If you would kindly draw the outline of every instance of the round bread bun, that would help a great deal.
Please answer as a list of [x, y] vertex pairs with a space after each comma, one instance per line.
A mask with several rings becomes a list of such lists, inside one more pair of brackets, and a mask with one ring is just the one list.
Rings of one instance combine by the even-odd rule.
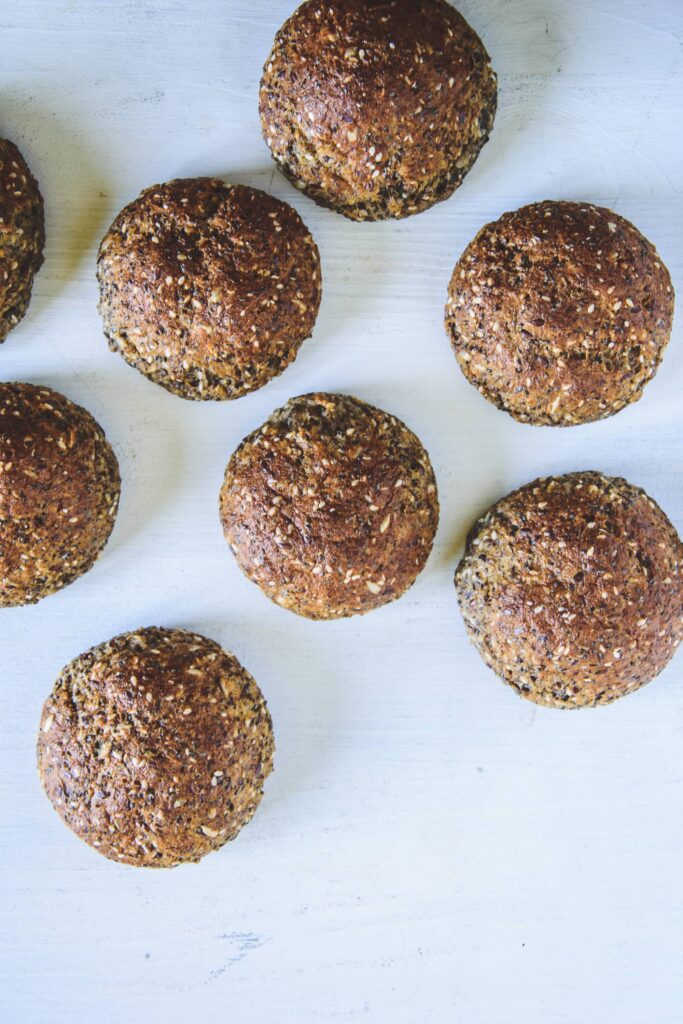
[[67, 585], [90, 569], [108, 540], [114, 524], [120, 493], [120, 479], [117, 459], [99, 424], [87, 411], [51, 389], [23, 383], [0, 383], [0, 608], [31, 604]]
[[411, 586], [427, 561], [437, 527], [439, 506], [435, 479], [429, 458], [418, 438], [397, 418], [347, 395], [318, 393], [292, 399], [242, 442], [228, 463], [220, 497], [220, 513], [224, 534], [243, 572], [280, 606], [312, 619], [335, 619], [368, 612], [399, 597]]
[[121, 635], [84, 653], [64, 668], [43, 708], [37, 747], [39, 773], [47, 796], [65, 823], [79, 837], [108, 858], [134, 866], [169, 867], [198, 860], [233, 839], [254, 814], [261, 799], [263, 783], [271, 771], [274, 746], [271, 721], [264, 698], [254, 680], [231, 654], [209, 639], [183, 630], [152, 627]]
[[494, 505], [474, 526], [455, 578], [458, 599], [468, 632], [486, 663], [521, 695], [541, 705], [569, 708], [606, 704], [643, 686], [664, 669], [683, 637], [683, 546], [674, 528], [657, 504], [641, 489], [593, 471], [535, 480]]
[[497, 104], [496, 77], [483, 44], [464, 18], [444, 0], [310, 0], [302, 4], [278, 32], [263, 74], [260, 93], [261, 130], [275, 160], [286, 177], [315, 200], [356, 221], [402, 218], [427, 208], [451, 195], [471, 168], [491, 131]]
[[457, 263], [450, 283], [445, 322], [461, 371], [487, 399], [522, 422], [539, 425], [569, 426], [607, 418], [638, 399], [657, 369], [670, 336], [674, 303], [670, 276], [654, 248], [631, 223], [609, 210], [584, 203], [543, 201], [506, 214], [481, 230]]
[[110, 347], [142, 373], [177, 396], [197, 400], [232, 400], [263, 386], [292, 363], [302, 343], [312, 332], [322, 295], [319, 254], [312, 237], [293, 208], [259, 190], [210, 178], [179, 179], [147, 189], [118, 215], [101, 244], [97, 266], [100, 294], [99, 308]]
[[43, 200], [36, 181], [17, 147], [9, 140], [0, 138], [0, 343], [4, 341], [11, 329], [25, 316], [30, 300], [34, 277], [43, 262], [43, 249], [45, 240]]

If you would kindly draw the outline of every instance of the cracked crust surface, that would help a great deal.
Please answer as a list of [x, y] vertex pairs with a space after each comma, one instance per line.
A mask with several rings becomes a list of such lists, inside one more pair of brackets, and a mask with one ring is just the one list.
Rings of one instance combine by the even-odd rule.
[[413, 583], [427, 561], [436, 531], [439, 511], [436, 482], [429, 458], [420, 441], [400, 420], [349, 395], [318, 393], [294, 398], [245, 439], [230, 459], [220, 495], [220, 514], [224, 533], [242, 571], [276, 603], [310, 619], [332, 619], [365, 613], [401, 596]]
[[658, 367], [671, 332], [674, 298], [670, 276], [652, 244], [628, 221], [607, 209], [583, 203], [544, 201], [507, 213], [481, 230], [456, 265], [449, 287], [446, 325], [458, 363], [468, 380], [490, 401], [520, 421], [540, 425], [568, 426], [607, 418], [638, 399]]
[[487, 664], [521, 695], [541, 705], [568, 708], [605, 704], [640, 688], [663, 670], [683, 638], [683, 546], [674, 528], [660, 508], [644, 491], [620, 478], [611, 478], [593, 471], [535, 480], [497, 503], [474, 525], [455, 578], [458, 601], [470, 637]]
[[115, 637], [75, 659], [61, 673], [43, 708], [37, 746], [39, 772], [46, 794], [65, 823], [79, 837], [108, 858], [135, 866], [168, 867], [197, 860], [233, 839], [254, 814], [261, 799], [263, 783], [271, 771], [274, 747], [271, 719], [259, 687], [236, 659], [213, 641], [182, 629], [147, 628]]
[[43, 200], [36, 181], [17, 147], [7, 139], [0, 139], [0, 343], [4, 341], [10, 331], [24, 317], [30, 301], [34, 277], [43, 262], [43, 249], [45, 240]]
[[293, 208], [261, 191], [211, 178], [179, 179], [147, 189], [118, 215], [101, 244], [97, 266], [100, 295], [99, 307], [110, 348], [146, 376], [176, 395], [193, 400], [233, 400], [266, 384], [292, 363], [303, 341], [311, 335], [321, 300], [320, 258], [314, 240]]
[[263, 135], [279, 168], [299, 188], [317, 201], [357, 221], [406, 217], [450, 196], [469, 171], [491, 131], [497, 104], [496, 77], [483, 44], [464, 18], [444, 0], [307, 0], [279, 30], [263, 73], [260, 92], [260, 110]]
[[109, 538], [114, 523], [120, 495], [120, 479], [117, 459], [99, 424], [87, 411], [51, 389], [22, 383], [0, 384], [0, 607], [32, 604], [72, 582], [91, 568]]

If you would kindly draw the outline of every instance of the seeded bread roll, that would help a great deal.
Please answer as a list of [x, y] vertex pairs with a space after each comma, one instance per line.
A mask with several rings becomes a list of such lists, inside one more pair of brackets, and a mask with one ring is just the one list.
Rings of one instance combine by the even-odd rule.
[[87, 411], [51, 389], [22, 383], [0, 383], [0, 607], [32, 604], [67, 585], [90, 569], [109, 538], [118, 508], [120, 481], [117, 459], [100, 426]]
[[254, 814], [262, 797], [263, 783], [271, 771], [274, 746], [270, 715], [258, 686], [236, 659], [211, 640], [185, 630], [150, 628], [120, 635], [78, 657], [62, 671], [43, 709], [37, 747], [39, 772], [45, 792], [60, 816], [75, 834], [110, 859], [136, 866], [169, 867], [198, 860], [232, 840]]
[[293, 398], [243, 441], [228, 463], [220, 499], [220, 513], [225, 536], [243, 572], [276, 603], [310, 619], [332, 619], [365, 613], [401, 596], [413, 583], [427, 561], [436, 531], [439, 511], [435, 477], [428, 456], [420, 441], [400, 420], [351, 396], [319, 393]]
[[458, 600], [469, 635], [488, 665], [521, 695], [541, 705], [569, 708], [606, 704], [641, 687], [663, 670], [683, 637], [683, 547], [677, 533], [658, 505], [640, 488], [596, 472], [583, 472], [537, 480], [496, 503], [474, 526], [455, 578]]
[[570, 426], [606, 418], [639, 398], [658, 367], [671, 332], [674, 298], [670, 276], [654, 248], [631, 223], [609, 210], [583, 203], [544, 201], [507, 213], [481, 230], [456, 265], [450, 285], [445, 324], [459, 364], [466, 377], [490, 401], [522, 422], [540, 425]]
[[310, 0], [302, 4], [278, 32], [261, 81], [260, 108], [263, 135], [282, 173], [316, 201], [358, 221], [406, 217], [450, 196], [471, 168], [491, 131], [497, 104], [496, 78], [483, 44], [464, 18], [444, 0]]
[[11, 329], [25, 316], [30, 300], [34, 277], [43, 262], [43, 249], [45, 240], [43, 200], [36, 181], [16, 146], [8, 140], [0, 138], [0, 344], [4, 341]]
[[110, 347], [153, 381], [180, 397], [197, 400], [235, 399], [262, 386], [292, 363], [302, 343], [312, 332], [321, 299], [320, 263], [317, 246], [294, 209], [261, 191], [211, 178], [179, 179], [147, 189], [118, 215], [101, 244], [97, 267], [100, 290], [99, 308]]

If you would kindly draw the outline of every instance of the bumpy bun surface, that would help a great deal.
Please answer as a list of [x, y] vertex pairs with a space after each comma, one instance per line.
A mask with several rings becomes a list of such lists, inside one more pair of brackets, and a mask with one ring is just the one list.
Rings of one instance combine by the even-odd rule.
[[44, 788], [56, 811], [77, 836], [111, 859], [136, 866], [165, 867], [196, 861], [234, 838], [255, 812], [262, 795], [262, 784], [271, 771], [274, 747], [271, 720], [259, 687], [234, 657], [208, 638], [178, 629], [148, 628], [118, 636], [78, 657], [63, 670], [43, 708], [37, 748], [39, 771]]
[[303, 341], [312, 333], [322, 295], [319, 254], [312, 237], [294, 209], [261, 191], [211, 178], [179, 179], [149, 188], [117, 216], [100, 247], [97, 269], [100, 291], [99, 308], [110, 347], [142, 373], [176, 395], [194, 400], [235, 399], [262, 386], [292, 363]]
[[606, 418], [639, 398], [658, 367], [671, 332], [674, 298], [670, 277], [657, 252], [631, 223], [609, 210], [583, 203], [544, 201], [507, 213], [481, 230], [456, 265], [449, 288], [445, 322], [459, 364], [466, 377], [491, 402], [521, 421], [539, 425], [568, 426]]
[[34, 276], [42, 264], [45, 238], [43, 200], [36, 181], [16, 146], [8, 140], [0, 138], [0, 343], [4, 341], [11, 329], [25, 316], [30, 300]]
[[0, 384], [0, 607], [31, 604], [69, 584], [90, 569], [110, 536], [117, 510], [120, 492], [120, 479], [117, 460], [100, 426], [87, 411], [51, 389], [22, 383]]
[[683, 637], [683, 546], [671, 522], [644, 491], [619, 478], [609, 478], [593, 471], [537, 480], [498, 502], [473, 528], [455, 578], [459, 603], [469, 635], [488, 665], [523, 696], [539, 704], [565, 708], [605, 704], [638, 689], [663, 670]]
[[307, 0], [278, 32], [261, 81], [260, 107], [263, 136], [282, 172], [315, 200], [355, 220], [401, 218], [420, 211], [451, 195], [469, 171], [490, 133], [497, 105], [497, 80], [480, 39], [456, 9], [441, 0]]
[[228, 463], [220, 499], [220, 514], [225, 535], [243, 572], [278, 604], [310, 619], [331, 619], [364, 613], [401, 596], [412, 584], [424, 566], [431, 549], [438, 522], [438, 502], [435, 478], [428, 456], [420, 441], [400, 420], [351, 396], [320, 393], [293, 398], [243, 441]]

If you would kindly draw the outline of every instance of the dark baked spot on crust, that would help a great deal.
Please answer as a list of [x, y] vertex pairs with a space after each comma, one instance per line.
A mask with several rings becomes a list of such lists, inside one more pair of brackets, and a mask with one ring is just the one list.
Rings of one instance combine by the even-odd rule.
[[235, 399], [262, 386], [292, 363], [303, 341], [311, 335], [321, 300], [320, 261], [316, 243], [293, 208], [261, 191], [211, 178], [179, 179], [147, 189], [118, 215], [103, 241], [98, 255], [99, 307], [109, 345], [142, 373], [176, 395], [195, 400]]
[[37, 183], [17, 147], [8, 140], [0, 138], [0, 343], [4, 341], [11, 329], [25, 316], [30, 300], [34, 277], [43, 262], [43, 250], [45, 239], [43, 201]]
[[629, 222], [610, 210], [583, 203], [544, 201], [507, 213], [481, 230], [457, 263], [449, 286], [446, 325], [456, 357], [464, 374], [488, 400], [524, 423], [565, 426], [607, 418], [641, 397], [645, 385], [655, 375], [671, 332], [674, 298], [670, 275], [650, 242]]
[[524, 697], [547, 706], [574, 707], [606, 704], [643, 686], [663, 670], [683, 638], [683, 545], [670, 521], [644, 490], [594, 471], [536, 480], [495, 504], [474, 526], [455, 578], [458, 600], [469, 635], [488, 665]]
[[242, 442], [228, 463], [220, 499], [220, 514], [225, 536], [243, 572], [275, 602], [299, 614], [314, 619], [331, 619], [364, 613], [397, 598], [410, 587], [426, 563], [437, 527], [439, 510], [436, 483], [429, 456], [416, 436], [398, 419], [349, 395], [318, 393], [292, 399]]
[[489, 136], [496, 111], [498, 86], [486, 51], [476, 33], [446, 0], [310, 0], [302, 4], [279, 31], [263, 72], [260, 95], [261, 130], [273, 156], [286, 177], [315, 200], [355, 220], [401, 218], [420, 211], [449, 196], [461, 183]]
[[120, 495], [120, 479], [117, 459], [100, 426], [87, 411], [51, 389], [22, 383], [0, 384], [0, 607], [30, 604], [66, 586], [91, 568], [109, 538], [114, 523]]
[[169, 867], [197, 860], [233, 839], [254, 814], [262, 796], [263, 783], [271, 771], [274, 747], [271, 719], [259, 687], [236, 659], [213, 641], [183, 630], [151, 628], [121, 635], [79, 656], [63, 670], [43, 708], [37, 748], [39, 771], [46, 794], [63, 820], [79, 837], [110, 859], [138, 866]]

